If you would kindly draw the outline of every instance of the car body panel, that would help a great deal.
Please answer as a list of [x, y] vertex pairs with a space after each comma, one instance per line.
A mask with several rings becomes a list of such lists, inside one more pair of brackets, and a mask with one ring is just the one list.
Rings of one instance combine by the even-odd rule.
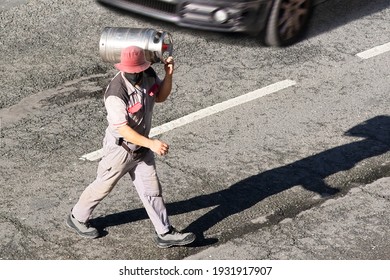
[[327, 1], [325, 0], [208, 0], [101, 0], [97, 0], [99, 2], [145, 16], [173, 23], [179, 26], [190, 28], [222, 32], [241, 32], [255, 36], [259, 35], [265, 44], [271, 46], [286, 46], [298, 41], [301, 35], [305, 32], [311, 13], [312, 6]]
[[[201, 0], [111, 0], [98, 0], [99, 2], [150, 17], [169, 22], [185, 27], [215, 31], [230, 32], [240, 32], [255, 33], [261, 31], [266, 23], [267, 15], [273, 0], [234, 0], [232, 1], [222, 0], [209, 1]], [[215, 18], [216, 12], [224, 13], [228, 16], [227, 20], [218, 22]]]

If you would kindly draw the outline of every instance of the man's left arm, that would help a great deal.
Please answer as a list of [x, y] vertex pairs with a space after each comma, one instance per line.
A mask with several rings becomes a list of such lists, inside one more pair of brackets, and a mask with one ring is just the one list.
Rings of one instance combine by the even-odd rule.
[[161, 83], [159, 92], [156, 97], [156, 102], [163, 102], [167, 99], [171, 92], [172, 88], [172, 84], [174, 68], [174, 62], [173, 57], [168, 57], [165, 62], [165, 67], [164, 65], [165, 72], [165, 76], [162, 82]]

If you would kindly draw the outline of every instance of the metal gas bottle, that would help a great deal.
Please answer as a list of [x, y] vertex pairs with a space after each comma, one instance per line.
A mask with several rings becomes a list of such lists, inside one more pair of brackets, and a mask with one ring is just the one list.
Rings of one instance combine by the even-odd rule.
[[163, 62], [168, 56], [172, 55], [173, 49], [173, 43], [171, 34], [165, 31], [159, 31], [149, 28], [137, 28], [115, 27], [105, 27], [100, 38], [100, 44], [99, 49], [100, 55], [103, 61], [116, 63], [120, 62], [121, 50], [129, 46], [137, 46], [145, 50], [145, 58], [152, 63]]

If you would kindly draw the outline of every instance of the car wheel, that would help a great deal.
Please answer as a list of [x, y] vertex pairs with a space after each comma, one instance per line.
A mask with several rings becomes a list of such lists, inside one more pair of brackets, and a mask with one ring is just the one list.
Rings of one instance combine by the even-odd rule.
[[284, 46], [293, 44], [301, 37], [307, 26], [311, 14], [312, 6], [312, 0], [274, 0], [269, 15], [264, 36], [264, 41], [266, 45], [273, 46]]

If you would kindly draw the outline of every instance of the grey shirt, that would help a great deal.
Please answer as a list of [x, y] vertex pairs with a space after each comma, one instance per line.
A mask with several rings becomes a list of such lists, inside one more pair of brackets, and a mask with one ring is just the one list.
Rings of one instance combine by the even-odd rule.
[[[150, 67], [144, 72], [140, 87], [134, 87], [124, 76], [124, 72], [119, 72], [111, 81], [106, 90], [104, 97], [104, 101], [107, 114], [108, 126], [106, 130], [106, 137], [104, 141], [106, 145], [116, 145], [115, 142], [117, 138], [121, 137], [118, 131], [118, 128], [125, 125], [128, 125], [137, 132], [143, 136], [148, 137], [151, 127], [153, 110], [155, 99], [160, 87], [161, 82], [154, 70]], [[127, 143], [130, 149], [135, 150], [140, 147], [131, 143]]]

